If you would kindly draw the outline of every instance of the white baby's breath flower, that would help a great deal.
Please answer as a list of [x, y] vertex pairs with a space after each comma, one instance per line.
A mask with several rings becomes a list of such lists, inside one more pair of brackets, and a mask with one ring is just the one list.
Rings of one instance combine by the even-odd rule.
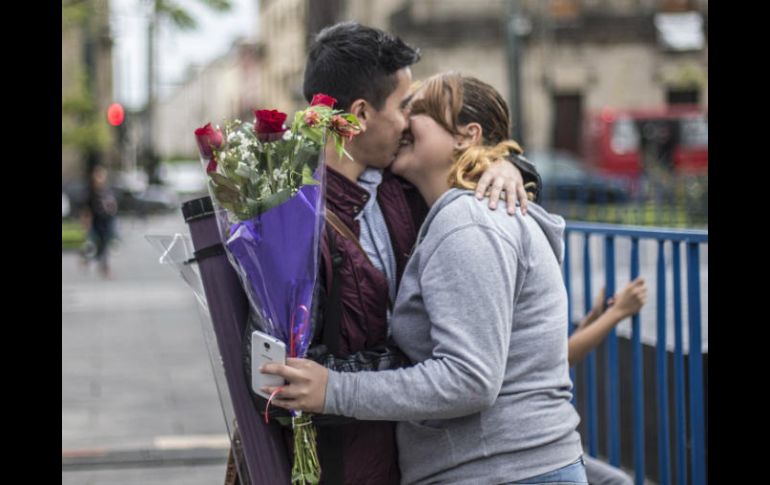
[[274, 169], [272, 174], [272, 178], [280, 187], [284, 187], [288, 179], [288, 174], [284, 171], [278, 168]]
[[251, 149], [247, 146], [241, 145], [238, 149], [238, 158], [251, 164], [251, 161], [254, 160], [255, 162], [255, 158]]
[[268, 184], [263, 184], [260, 188], [260, 198], [264, 198], [270, 196], [271, 192], [270, 188]]

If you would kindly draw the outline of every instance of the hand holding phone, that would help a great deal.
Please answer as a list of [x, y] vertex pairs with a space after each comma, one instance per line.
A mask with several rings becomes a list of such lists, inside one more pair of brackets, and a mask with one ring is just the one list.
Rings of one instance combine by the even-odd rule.
[[270, 395], [259, 390], [264, 386], [279, 387], [285, 384], [284, 379], [280, 376], [266, 374], [262, 374], [259, 370], [262, 365], [269, 363], [278, 363], [286, 365], [286, 347], [284, 343], [278, 339], [262, 332], [258, 331], [253, 331], [251, 338], [252, 391], [268, 400]]

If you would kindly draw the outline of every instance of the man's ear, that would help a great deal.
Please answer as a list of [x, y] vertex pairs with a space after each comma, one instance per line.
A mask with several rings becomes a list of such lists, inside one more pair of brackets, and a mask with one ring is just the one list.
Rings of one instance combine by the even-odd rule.
[[480, 124], [475, 122], [472, 122], [466, 125], [458, 127], [460, 134], [455, 136], [455, 149], [460, 150], [464, 150], [471, 146], [480, 144], [482, 141], [482, 134], [483, 130]]
[[349, 112], [357, 117], [360, 123], [361, 128], [361, 132], [365, 132], [367, 128], [367, 120], [371, 113], [372, 108], [366, 100], [360, 98], [355, 100], [354, 100], [350, 107]]

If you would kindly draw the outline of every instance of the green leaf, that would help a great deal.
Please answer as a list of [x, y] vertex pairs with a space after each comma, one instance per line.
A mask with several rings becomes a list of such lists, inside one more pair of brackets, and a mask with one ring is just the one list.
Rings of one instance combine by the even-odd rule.
[[335, 139], [335, 147], [338, 157], [341, 158], [345, 152], [343, 143], [338, 139]]
[[321, 183], [313, 177], [313, 173], [310, 167], [306, 165], [303, 169], [302, 174], [302, 185], [318, 185]]
[[254, 217], [283, 203], [290, 199], [293, 195], [292, 191], [288, 189], [281, 191], [263, 198], [247, 198], [245, 201], [245, 209], [249, 212], [250, 217]]
[[360, 123], [358, 119], [354, 114], [349, 113], [345, 115], [344, 114], [343, 118], [352, 124], [357, 127], [360, 127]]
[[281, 165], [282, 164], [290, 159], [294, 152], [296, 148], [296, 140], [283, 140], [278, 142], [274, 142], [274, 147], [273, 156], [274, 160], [279, 160]]
[[266, 198], [261, 201], [264, 206], [268, 208], [272, 208], [285, 202], [292, 197], [292, 193], [291, 189], [284, 189]]
[[292, 188], [293, 187], [298, 187], [302, 185], [303, 178], [303, 174], [300, 172], [296, 171], [292, 171], [289, 176], [289, 182]]
[[240, 199], [240, 195], [239, 191], [231, 189], [230, 187], [215, 185], [214, 188], [214, 195], [220, 204], [231, 203], [237, 203]]
[[305, 476], [306, 481], [307, 481], [312, 484], [316, 484], [319, 483], [320, 479], [319, 475], [313, 472], [309, 473], [306, 473]]
[[294, 119], [292, 123], [290, 128], [292, 133], [294, 134], [298, 133], [298, 131], [300, 127], [303, 123], [303, 119], [305, 111], [297, 111], [295, 114]]
[[238, 192], [239, 188], [233, 181], [226, 177], [216, 172], [210, 172], [209, 175], [217, 186], [226, 187]]
[[226, 175], [231, 176], [234, 174], [238, 164], [238, 159], [232, 155], [228, 150], [222, 150], [217, 153], [217, 159], [219, 164]]
[[344, 149], [344, 144], [342, 147], [342, 153], [346, 156], [352, 161], [354, 161], [353, 157]]
[[294, 159], [291, 168], [298, 172], [303, 165], [311, 165], [310, 161], [311, 162], [316, 162], [311, 164], [316, 167], [319, 153], [320, 150], [314, 145], [312, 146], [303, 145], [305, 146], [301, 146]]
[[333, 109], [325, 105], [316, 105], [315, 107], [314, 105], [314, 110], [318, 112], [321, 116], [329, 117], [334, 114], [337, 110], [333, 110]]
[[314, 142], [321, 145], [323, 138], [323, 129], [315, 128], [311, 128], [303, 125], [300, 129], [300, 133], [305, 137]]
[[246, 163], [240, 162], [239, 162], [237, 167], [235, 171], [236, 174], [248, 180], [251, 176], [253, 172], [253, 170]]

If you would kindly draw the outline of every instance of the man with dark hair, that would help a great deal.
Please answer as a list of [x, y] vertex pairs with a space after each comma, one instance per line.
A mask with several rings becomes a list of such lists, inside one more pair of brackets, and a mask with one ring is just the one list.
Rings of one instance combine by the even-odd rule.
[[304, 76], [303, 94], [309, 103], [316, 93], [322, 92], [337, 99], [338, 107], [348, 107], [358, 98], [368, 100], [377, 110], [381, 109], [386, 99], [396, 88], [398, 82], [392, 75], [401, 69], [406, 68], [419, 61], [421, 52], [389, 33], [363, 26], [354, 22], [344, 22], [326, 28], [317, 35], [307, 60]]
[[[420, 59], [420, 52], [392, 34], [352, 22], [343, 22], [323, 29], [313, 40], [306, 63], [303, 91], [308, 103], [319, 92], [337, 99], [336, 108], [354, 114], [360, 122], [361, 132], [346, 144], [347, 156], [339, 157], [331, 143], [325, 149], [327, 229], [321, 244], [322, 257], [319, 278], [320, 295], [314, 313], [314, 339], [307, 356], [334, 370], [350, 372], [395, 368], [410, 365], [408, 359], [389, 342], [389, 317], [398, 284], [416, 240], [418, 230], [428, 211], [427, 205], [415, 187], [387, 170], [397, 153], [409, 123], [406, 108], [412, 78], [410, 67]], [[394, 422], [361, 421], [317, 415], [314, 419], [318, 432], [318, 449], [322, 471], [321, 484], [384, 485], [400, 483]], [[526, 211], [526, 196], [518, 166], [530, 180], [539, 181], [534, 167], [523, 159], [498, 160], [479, 182], [478, 196], [483, 196], [491, 182], [490, 205], [494, 209], [502, 191], [520, 198], [522, 210]], [[509, 204], [509, 213], [514, 214], [514, 204]], [[392, 392], [410, 392], [406, 388]]]

